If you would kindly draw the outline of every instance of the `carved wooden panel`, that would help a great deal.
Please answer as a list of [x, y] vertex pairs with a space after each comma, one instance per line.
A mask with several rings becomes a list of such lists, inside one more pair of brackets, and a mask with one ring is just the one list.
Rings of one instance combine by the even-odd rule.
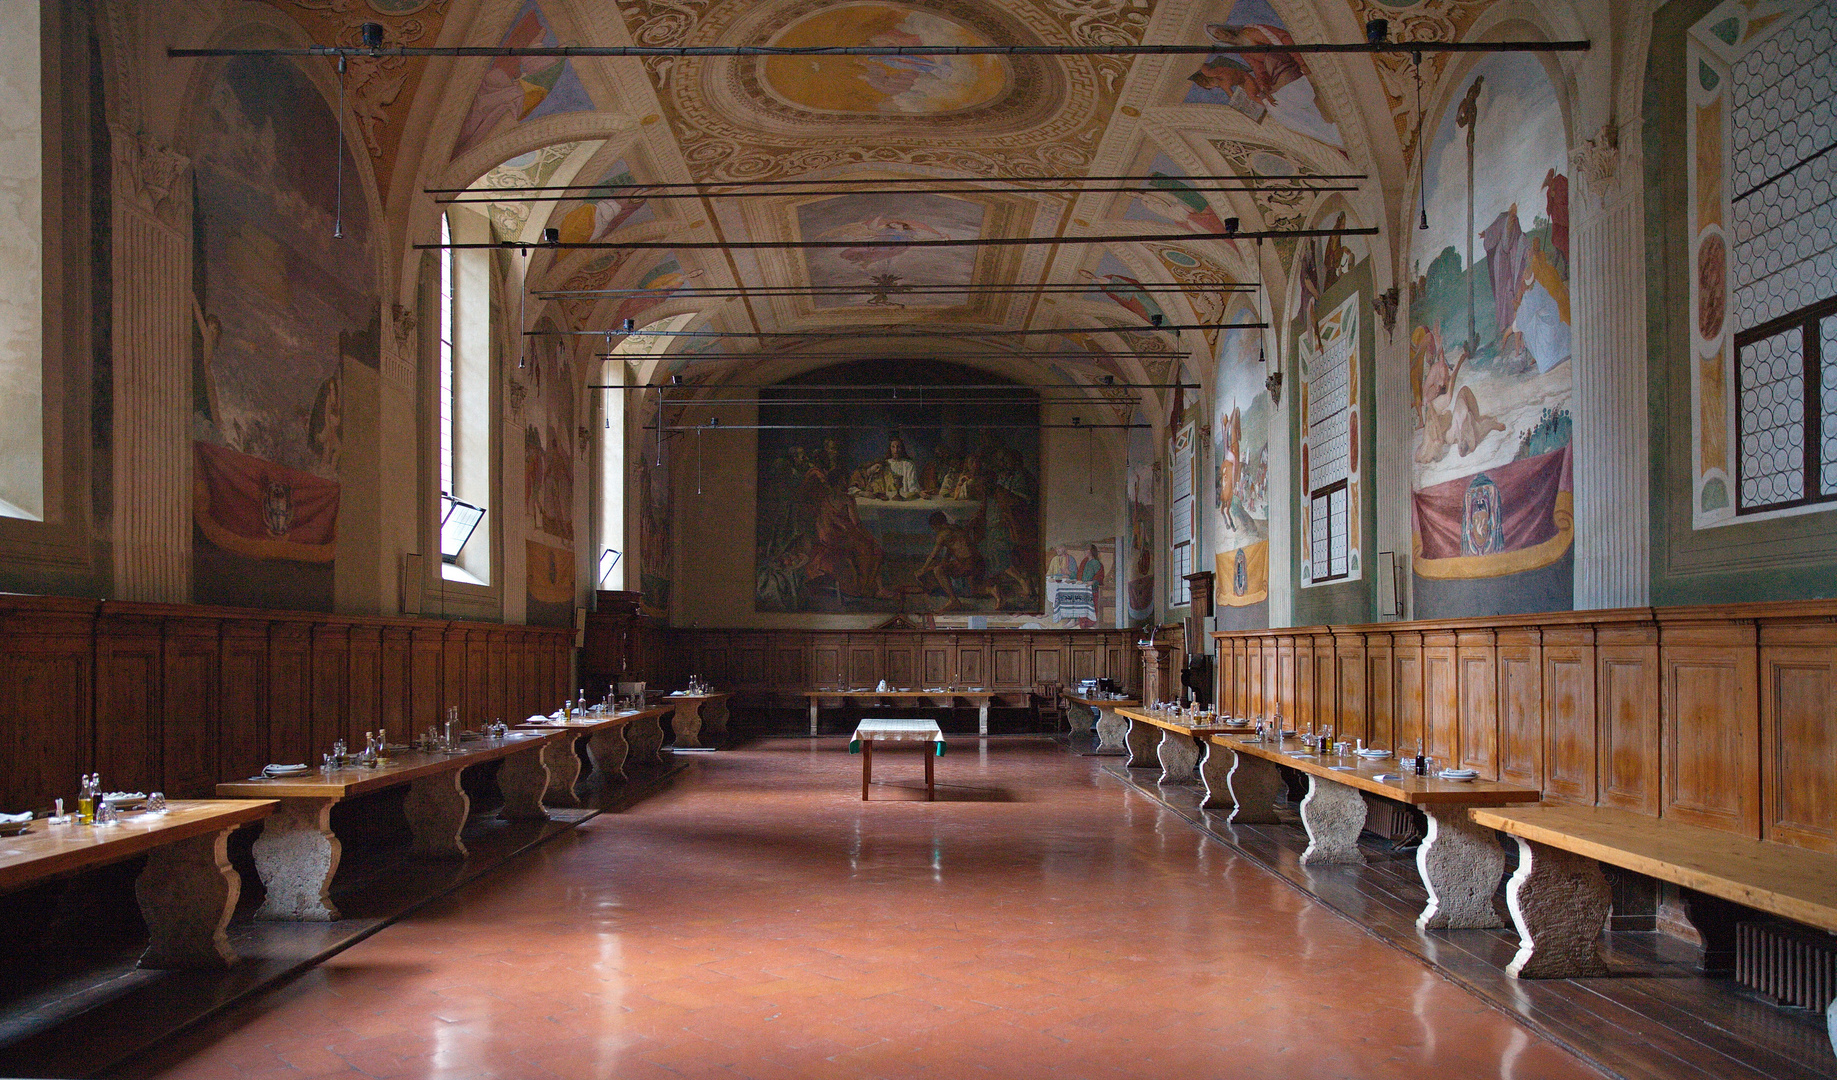
[[1330, 728], [1336, 734], [1340, 731], [1336, 699], [1337, 677], [1335, 667], [1333, 638], [1327, 634], [1312, 635], [1307, 643], [1312, 673], [1312, 720], [1315, 731], [1324, 731]]
[[311, 677], [312, 707], [311, 743], [314, 758], [331, 748], [336, 740], [344, 737], [350, 746], [348, 725], [349, 625], [319, 624], [313, 627]]
[[[472, 628], [467, 631], [465, 651], [465, 702], [461, 710], [461, 727], [476, 728], [479, 724], [490, 720], [490, 696], [488, 690], [488, 648], [489, 632], [481, 628]], [[544, 678], [553, 684], [553, 666], [544, 668]], [[559, 704], [562, 694], [552, 687], [549, 698]]]
[[1595, 633], [1591, 627], [1553, 628], [1544, 632], [1542, 649], [1545, 797], [1588, 805], [1596, 803], [1598, 778]]
[[0, 774], [0, 805], [11, 811], [50, 810], [53, 798], [64, 798], [68, 807], [74, 806], [79, 776], [92, 770], [94, 719], [93, 679], [97, 644], [90, 634], [46, 633], [44, 624], [34, 619], [8, 619], [0, 659], [0, 753], [6, 754]]
[[1760, 700], [1765, 801], [1762, 827], [1767, 839], [1837, 854], [1837, 767], [1837, 725], [1832, 719], [1837, 703], [1837, 624], [1789, 624], [1774, 630], [1763, 628], [1759, 647], [1761, 691]]
[[1598, 733], [1599, 803], [1657, 816], [1660, 803], [1660, 702], [1656, 626], [1617, 626], [1598, 629], [1596, 642]]
[[960, 686], [986, 686], [988, 682], [987, 652], [981, 645], [961, 645], [957, 651], [958, 662], [956, 683]]
[[1458, 759], [1463, 767], [1477, 770], [1484, 779], [1497, 779], [1499, 766], [1498, 745], [1498, 704], [1500, 689], [1496, 665], [1494, 634], [1488, 630], [1459, 633], [1456, 648], [1459, 688]]
[[221, 653], [218, 666], [218, 762], [224, 778], [252, 775], [273, 760], [269, 750], [269, 629], [267, 623], [253, 620], [225, 620], [221, 628]]
[[995, 645], [991, 651], [992, 673], [992, 689], [1007, 689], [1016, 688], [1026, 685], [1024, 674], [1024, 657], [1022, 648], [1018, 645], [1003, 642]]
[[848, 685], [855, 688], [876, 686], [879, 680], [878, 650], [871, 645], [862, 646], [851, 643], [848, 649]]
[[381, 631], [380, 627], [359, 625], [351, 628], [348, 677], [347, 718], [347, 743], [361, 749], [363, 733], [380, 727], [382, 687], [382, 652]]
[[1395, 750], [1412, 752], [1424, 746], [1425, 684], [1421, 636], [1413, 633], [1397, 633], [1392, 636], [1395, 667], [1394, 698]]
[[467, 674], [468, 660], [466, 649], [466, 629], [454, 626], [444, 633], [442, 645], [442, 665], [443, 681], [438, 722], [444, 722], [448, 709], [455, 707], [459, 709], [462, 717], [467, 715], [470, 707], [466, 697], [468, 682]]
[[1073, 686], [1084, 680], [1098, 678], [1103, 674], [1103, 665], [1102, 646], [1097, 643], [1068, 645], [1069, 668], [1064, 681]]
[[1366, 740], [1369, 746], [1385, 749], [1394, 749], [1398, 746], [1395, 706], [1395, 658], [1389, 634], [1372, 634], [1363, 640], [1364, 655], [1367, 728]]
[[314, 749], [312, 722], [311, 626], [303, 621], [271, 624], [269, 631], [269, 753], [276, 763], [317, 763], [322, 752]]
[[1139, 670], [1133, 645], [1127, 642], [1113, 642], [1105, 647], [1105, 668], [1101, 675], [1114, 681], [1126, 690], [1138, 691], [1140, 683]]
[[890, 646], [885, 652], [885, 677], [890, 685], [897, 687], [916, 687], [920, 681], [917, 675], [917, 651], [915, 646], [907, 645]]
[[160, 766], [155, 788], [125, 788], [121, 790], [160, 790], [173, 798], [210, 798], [221, 775], [218, 758], [219, 656], [221, 647], [216, 619], [169, 619], [165, 621], [161, 694], [164, 707], [160, 735]]
[[97, 626], [94, 764], [108, 790], [154, 790], [163, 785], [161, 739], [163, 669], [161, 631], [156, 618], [110, 617]]
[[[505, 719], [508, 712], [509, 688], [508, 635], [503, 631], [493, 629], [485, 633], [485, 706], [478, 716], [481, 723]], [[564, 687], [572, 695], [573, 687]]]
[[1424, 636], [1422, 655], [1423, 732], [1421, 741], [1424, 752], [1440, 761], [1455, 761], [1459, 755], [1459, 712], [1461, 704], [1457, 646], [1454, 634], [1430, 634]]
[[846, 688], [847, 680], [843, 662], [844, 651], [840, 644], [823, 643], [814, 648], [815, 663], [814, 677], [817, 688]]
[[1371, 739], [1367, 673], [1367, 654], [1363, 636], [1347, 635], [1333, 640], [1333, 669], [1337, 674], [1335, 681], [1336, 736], [1347, 741]]
[[[383, 629], [379, 646], [380, 668], [378, 721], [390, 742], [407, 742], [410, 736], [412, 632], [408, 627], [388, 627]], [[521, 655], [515, 684], [520, 691], [527, 685], [520, 668]], [[527, 713], [516, 713], [518, 720]]]
[[1760, 722], [1756, 676], [1757, 642], [1753, 624], [1665, 626], [1661, 638], [1664, 816], [1697, 825], [1760, 837], [1759, 780]]
[[1033, 678], [1029, 681], [1034, 685], [1045, 683], [1057, 683], [1064, 685], [1067, 681], [1065, 677], [1066, 669], [1064, 648], [1055, 645], [1051, 646], [1035, 645], [1032, 650], [1033, 668]]
[[1497, 657], [1499, 702], [1498, 731], [1499, 779], [1522, 783], [1542, 785], [1543, 776], [1544, 730], [1543, 674], [1539, 632], [1535, 630], [1507, 630], [1498, 635]]
[[930, 687], [944, 686], [952, 682], [949, 647], [944, 645], [930, 644], [923, 649], [921, 657], [921, 670], [923, 683]]
[[411, 652], [413, 663], [409, 674], [410, 720], [409, 736], [418, 735], [430, 726], [438, 724], [443, 714], [442, 696], [444, 681], [442, 673], [443, 635], [439, 629], [431, 627], [415, 627], [411, 634]]

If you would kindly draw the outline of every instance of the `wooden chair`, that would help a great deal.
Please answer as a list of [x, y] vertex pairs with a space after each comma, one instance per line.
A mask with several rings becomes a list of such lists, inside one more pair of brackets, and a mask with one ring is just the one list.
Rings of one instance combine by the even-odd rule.
[[1066, 722], [1062, 683], [1055, 682], [1044, 682], [1036, 685], [1030, 696], [1037, 720], [1043, 730], [1049, 730], [1056, 734]]

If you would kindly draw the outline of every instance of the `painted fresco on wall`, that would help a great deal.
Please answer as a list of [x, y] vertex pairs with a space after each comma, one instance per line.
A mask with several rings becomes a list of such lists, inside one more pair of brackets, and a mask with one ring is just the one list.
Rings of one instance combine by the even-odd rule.
[[1205, 196], [1184, 179], [1186, 172], [1164, 154], [1156, 153], [1150, 161], [1147, 172], [1152, 178], [1148, 186], [1156, 190], [1133, 196], [1123, 215], [1124, 220], [1158, 222], [1181, 227], [1196, 233], [1217, 234], [1225, 231], [1223, 222], [1207, 201]]
[[[1155, 441], [1151, 430], [1138, 427], [1129, 431], [1126, 491], [1128, 521], [1126, 597], [1128, 622], [1133, 626], [1152, 621], [1155, 614], [1155, 560], [1154, 516]], [[1138, 411], [1131, 420], [1133, 424], [1145, 424], [1146, 418]]]
[[[1009, 63], [997, 55], [956, 56], [806, 56], [766, 58], [761, 67], [765, 83], [781, 100], [819, 112], [918, 115], [951, 113], [989, 103], [1004, 95], [1011, 82]], [[993, 43], [973, 29], [946, 16], [891, 3], [869, 2], [827, 6], [789, 25], [772, 44], [782, 47], [916, 46], [986, 46]]]
[[[486, 71], [456, 141], [454, 157], [466, 153], [503, 128], [549, 115], [593, 110], [594, 104], [568, 57], [497, 57]], [[535, 0], [526, 0], [499, 45], [518, 48], [558, 45], [558, 39]]]
[[589, 243], [601, 241], [624, 226], [640, 224], [655, 220], [656, 214], [646, 198], [631, 195], [625, 189], [636, 182], [626, 162], [622, 160], [611, 165], [594, 185], [578, 199], [561, 203], [550, 217], [550, 226], [559, 229], [561, 243]]
[[1078, 275], [1092, 282], [1092, 291], [1084, 295], [1090, 299], [1106, 298], [1144, 323], [1160, 321], [1171, 322], [1154, 294], [1144, 290], [1140, 279], [1112, 252], [1105, 251], [1099, 259], [1096, 270], [1080, 269]]
[[1337, 148], [1344, 147], [1340, 131], [1316, 92], [1304, 57], [1287, 52], [1239, 53], [1229, 51], [1232, 46], [1291, 46], [1296, 40], [1267, 0], [1239, 0], [1222, 6], [1218, 17], [1206, 23], [1205, 34], [1222, 48], [1188, 77], [1192, 85], [1184, 97], [1186, 103], [1230, 106], [1257, 124], [1274, 124]]
[[[198, 385], [194, 398], [194, 589], [198, 601], [329, 608], [339, 513], [345, 376], [350, 362], [377, 367], [380, 329], [366, 201], [348, 182], [342, 213], [343, 239], [336, 238], [336, 162], [325, 150], [339, 144], [337, 126], [316, 86], [292, 65], [232, 59], [189, 121], [189, 145], [195, 165], [193, 320]], [[347, 177], [357, 174], [348, 151], [343, 164]]]
[[[983, 204], [931, 194], [872, 193], [846, 196], [807, 203], [796, 210], [801, 237], [811, 240], [873, 242], [871, 247], [807, 250], [805, 257], [811, 284], [820, 287], [862, 287], [864, 294], [903, 283], [945, 285], [970, 282], [976, 262], [973, 247], [912, 248], [912, 241], [977, 238], [982, 233], [988, 210]], [[901, 296], [898, 303], [910, 307], [954, 307], [969, 303], [966, 293]], [[863, 302], [858, 296], [833, 295], [815, 298], [817, 308], [845, 307]]]
[[1115, 571], [1116, 538], [1106, 537], [1099, 540], [1057, 545], [1047, 549], [1045, 565], [1046, 613], [1055, 626], [1088, 629], [1113, 624], [1115, 615], [1114, 575]]
[[630, 287], [644, 291], [623, 297], [614, 310], [610, 325], [622, 328], [626, 319], [641, 323], [645, 314], [670, 299], [681, 289], [692, 285], [705, 274], [700, 269], [684, 270], [674, 253], [668, 255]]
[[[1430, 581], [1475, 581], [1552, 567], [1572, 546], [1570, 259], [1566, 138], [1555, 91], [1538, 61], [1525, 55], [1499, 55], [1483, 60], [1456, 91], [1432, 146], [1426, 193], [1430, 230], [1417, 233], [1411, 308], [1412, 403], [1415, 413], [1413, 484], [1414, 573]], [[1448, 592], [1450, 611], [1418, 608], [1418, 617], [1513, 609], [1513, 596], [1469, 591], [1466, 602]], [[1568, 575], [1552, 571], [1557, 578], [1522, 598], [1531, 607], [1568, 606]]]
[[[1252, 329], [1229, 329], [1224, 333], [1218, 353], [1212, 423], [1215, 482], [1213, 491], [1215, 572], [1215, 598], [1218, 608], [1250, 608], [1267, 602], [1269, 559], [1269, 446], [1272, 409], [1266, 386], [1267, 364], [1262, 361], [1262, 331]], [[1254, 312], [1240, 312], [1233, 322], [1256, 322]]]
[[576, 389], [573, 364], [552, 320], [545, 316], [535, 325], [539, 335], [531, 338], [523, 368], [513, 370], [513, 395], [521, 398], [520, 418], [524, 424], [525, 514], [530, 533], [527, 543], [527, 593], [529, 622], [547, 625], [567, 625], [571, 619], [574, 599], [575, 478], [578, 466]]
[[[759, 432], [755, 610], [787, 612], [1038, 613], [1044, 605], [1041, 561], [1039, 400], [1031, 391], [957, 390], [950, 396], [966, 404], [888, 403], [885, 390], [826, 395], [824, 404], [775, 403], [773, 399], [807, 398], [794, 381], [763, 393], [759, 423], [793, 427]], [[797, 380], [825, 384], [889, 384], [939, 388], [990, 383], [988, 374], [936, 362], [863, 361], [823, 369]]]
[[[667, 618], [671, 611], [674, 577], [674, 493], [672, 483], [672, 444], [649, 442], [640, 438], [635, 448], [639, 527], [639, 577], [642, 613], [655, 618]], [[658, 413], [653, 409], [648, 416], [640, 415], [645, 422], [655, 422]]]

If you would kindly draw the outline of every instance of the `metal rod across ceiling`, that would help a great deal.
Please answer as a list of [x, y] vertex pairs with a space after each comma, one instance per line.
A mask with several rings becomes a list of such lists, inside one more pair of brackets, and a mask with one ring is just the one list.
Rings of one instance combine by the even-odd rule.
[[1588, 40], [1542, 41], [1385, 41], [1348, 43], [1317, 42], [1261, 45], [1183, 44], [1087, 45], [748, 46], [391, 46], [377, 47], [322, 45], [287, 47], [243, 47], [167, 48], [169, 58], [222, 57], [438, 57], [605, 57], [666, 58], [873, 56], [1120, 56], [1304, 54], [1521, 53], [1583, 52], [1592, 48]]
[[[905, 329], [890, 327], [862, 328], [845, 331], [672, 331], [649, 334], [639, 330], [525, 330], [524, 336], [657, 337], [852, 339], [866, 337], [882, 338], [905, 337], [917, 339], [933, 338], [1051, 335], [1083, 333], [1134, 333], [1189, 330], [1206, 331], [1227, 328], [1216, 324], [1196, 323], [1133, 326], [1045, 329], [963, 329], [959, 330]], [[1268, 329], [1270, 324], [1259, 322], [1225, 324], [1231, 329]]]
[[779, 382], [775, 383], [723, 383], [700, 386], [653, 384], [587, 384], [587, 389], [638, 391], [705, 389], [781, 389], [792, 391], [911, 391], [921, 395], [926, 388], [954, 392], [975, 390], [991, 391], [1030, 392], [1041, 389], [1202, 389], [1201, 384], [1180, 382], [1158, 383], [1078, 383], [1072, 382], [1028, 384], [946, 384], [925, 388], [893, 383], [849, 384], [836, 383], [812, 384]]
[[665, 358], [675, 361], [708, 361], [712, 362], [769, 360], [851, 362], [858, 359], [905, 360], [922, 359], [936, 359], [946, 361], [962, 359], [993, 359], [1055, 362], [1086, 361], [1105, 359], [1132, 360], [1183, 360], [1191, 358], [1190, 352], [1176, 350], [1165, 352], [954, 352], [927, 357], [897, 356], [881, 353], [869, 356], [843, 356], [834, 354], [784, 353], [597, 353], [596, 358], [603, 359], [639, 360], [650, 358]]
[[1025, 184], [1048, 183], [1178, 183], [1183, 186], [1196, 183], [1251, 184], [1263, 182], [1288, 183], [1323, 181], [1365, 181], [1369, 174], [1296, 174], [1280, 175], [1253, 173], [1249, 174], [1188, 175], [1176, 177], [1153, 174], [1076, 175], [1068, 174], [979, 178], [937, 176], [878, 178], [784, 178], [771, 180], [577, 184], [557, 185], [507, 185], [503, 187], [423, 188], [424, 194], [482, 194], [498, 192], [532, 192], [613, 191], [637, 195], [658, 190], [686, 189], [700, 192], [714, 188], [774, 189], [871, 183], [877, 187], [925, 185], [943, 182]]
[[898, 248], [913, 249], [956, 247], [1071, 245], [1110, 243], [1181, 243], [1203, 241], [1244, 241], [1302, 239], [1341, 236], [1376, 236], [1380, 231], [1375, 227], [1244, 231], [1171, 235], [1164, 233], [1037, 237], [980, 237], [961, 239], [913, 240], [833, 240], [760, 241], [528, 242], [415, 243], [414, 250], [545, 249], [568, 250], [591, 249], [655, 250], [776, 250]]
[[[1170, 188], [1150, 186], [1117, 186], [1070, 188], [941, 187], [901, 188], [898, 194], [1028, 194], [1071, 195], [1114, 193], [1170, 193]], [[1357, 185], [1265, 184], [1224, 186], [1213, 185], [1181, 186], [1181, 192], [1217, 193], [1309, 194], [1359, 191]], [[476, 189], [464, 195], [435, 199], [436, 204], [465, 205], [554, 200], [566, 196], [509, 193], [498, 194], [509, 189]], [[788, 193], [772, 190], [749, 191], [663, 192], [652, 194], [632, 194], [624, 197], [642, 201], [703, 199], [784, 198]], [[858, 187], [854, 189], [821, 190], [789, 193], [824, 196], [884, 194], [884, 189]], [[573, 197], [584, 199], [592, 196], [583, 194]], [[855, 181], [859, 185], [870, 181]]]
[[[672, 298], [728, 298], [751, 297], [845, 296], [877, 294], [916, 296], [967, 293], [1005, 294], [1084, 294], [1100, 291], [1098, 286], [1091, 284], [1001, 284], [968, 283], [960, 285], [941, 284], [870, 286], [820, 286], [698, 287], [673, 289], [641, 288], [566, 290], [537, 290], [530, 294], [538, 298], [655, 296], [666, 295]], [[1260, 286], [1255, 283], [1150, 283], [1131, 284], [1129, 292], [1182, 294], [1193, 293], [1254, 293]]]
[[811, 430], [816, 431], [861, 430], [887, 431], [889, 427], [907, 430], [941, 430], [964, 431], [991, 430], [1118, 430], [1153, 429], [1151, 424], [1071, 424], [1065, 423], [1005, 424], [900, 423], [896, 425], [878, 424], [737, 424], [716, 423], [712, 424], [669, 425], [660, 428], [655, 424], [646, 424], [643, 431], [683, 432], [758, 431], [765, 430]]

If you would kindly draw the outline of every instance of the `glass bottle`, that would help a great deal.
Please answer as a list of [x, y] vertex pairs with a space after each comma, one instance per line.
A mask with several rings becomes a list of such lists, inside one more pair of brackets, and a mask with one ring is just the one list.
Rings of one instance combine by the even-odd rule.
[[86, 825], [93, 823], [96, 792], [98, 785], [97, 779], [100, 774], [84, 774], [81, 778], [77, 809], [77, 824]]

